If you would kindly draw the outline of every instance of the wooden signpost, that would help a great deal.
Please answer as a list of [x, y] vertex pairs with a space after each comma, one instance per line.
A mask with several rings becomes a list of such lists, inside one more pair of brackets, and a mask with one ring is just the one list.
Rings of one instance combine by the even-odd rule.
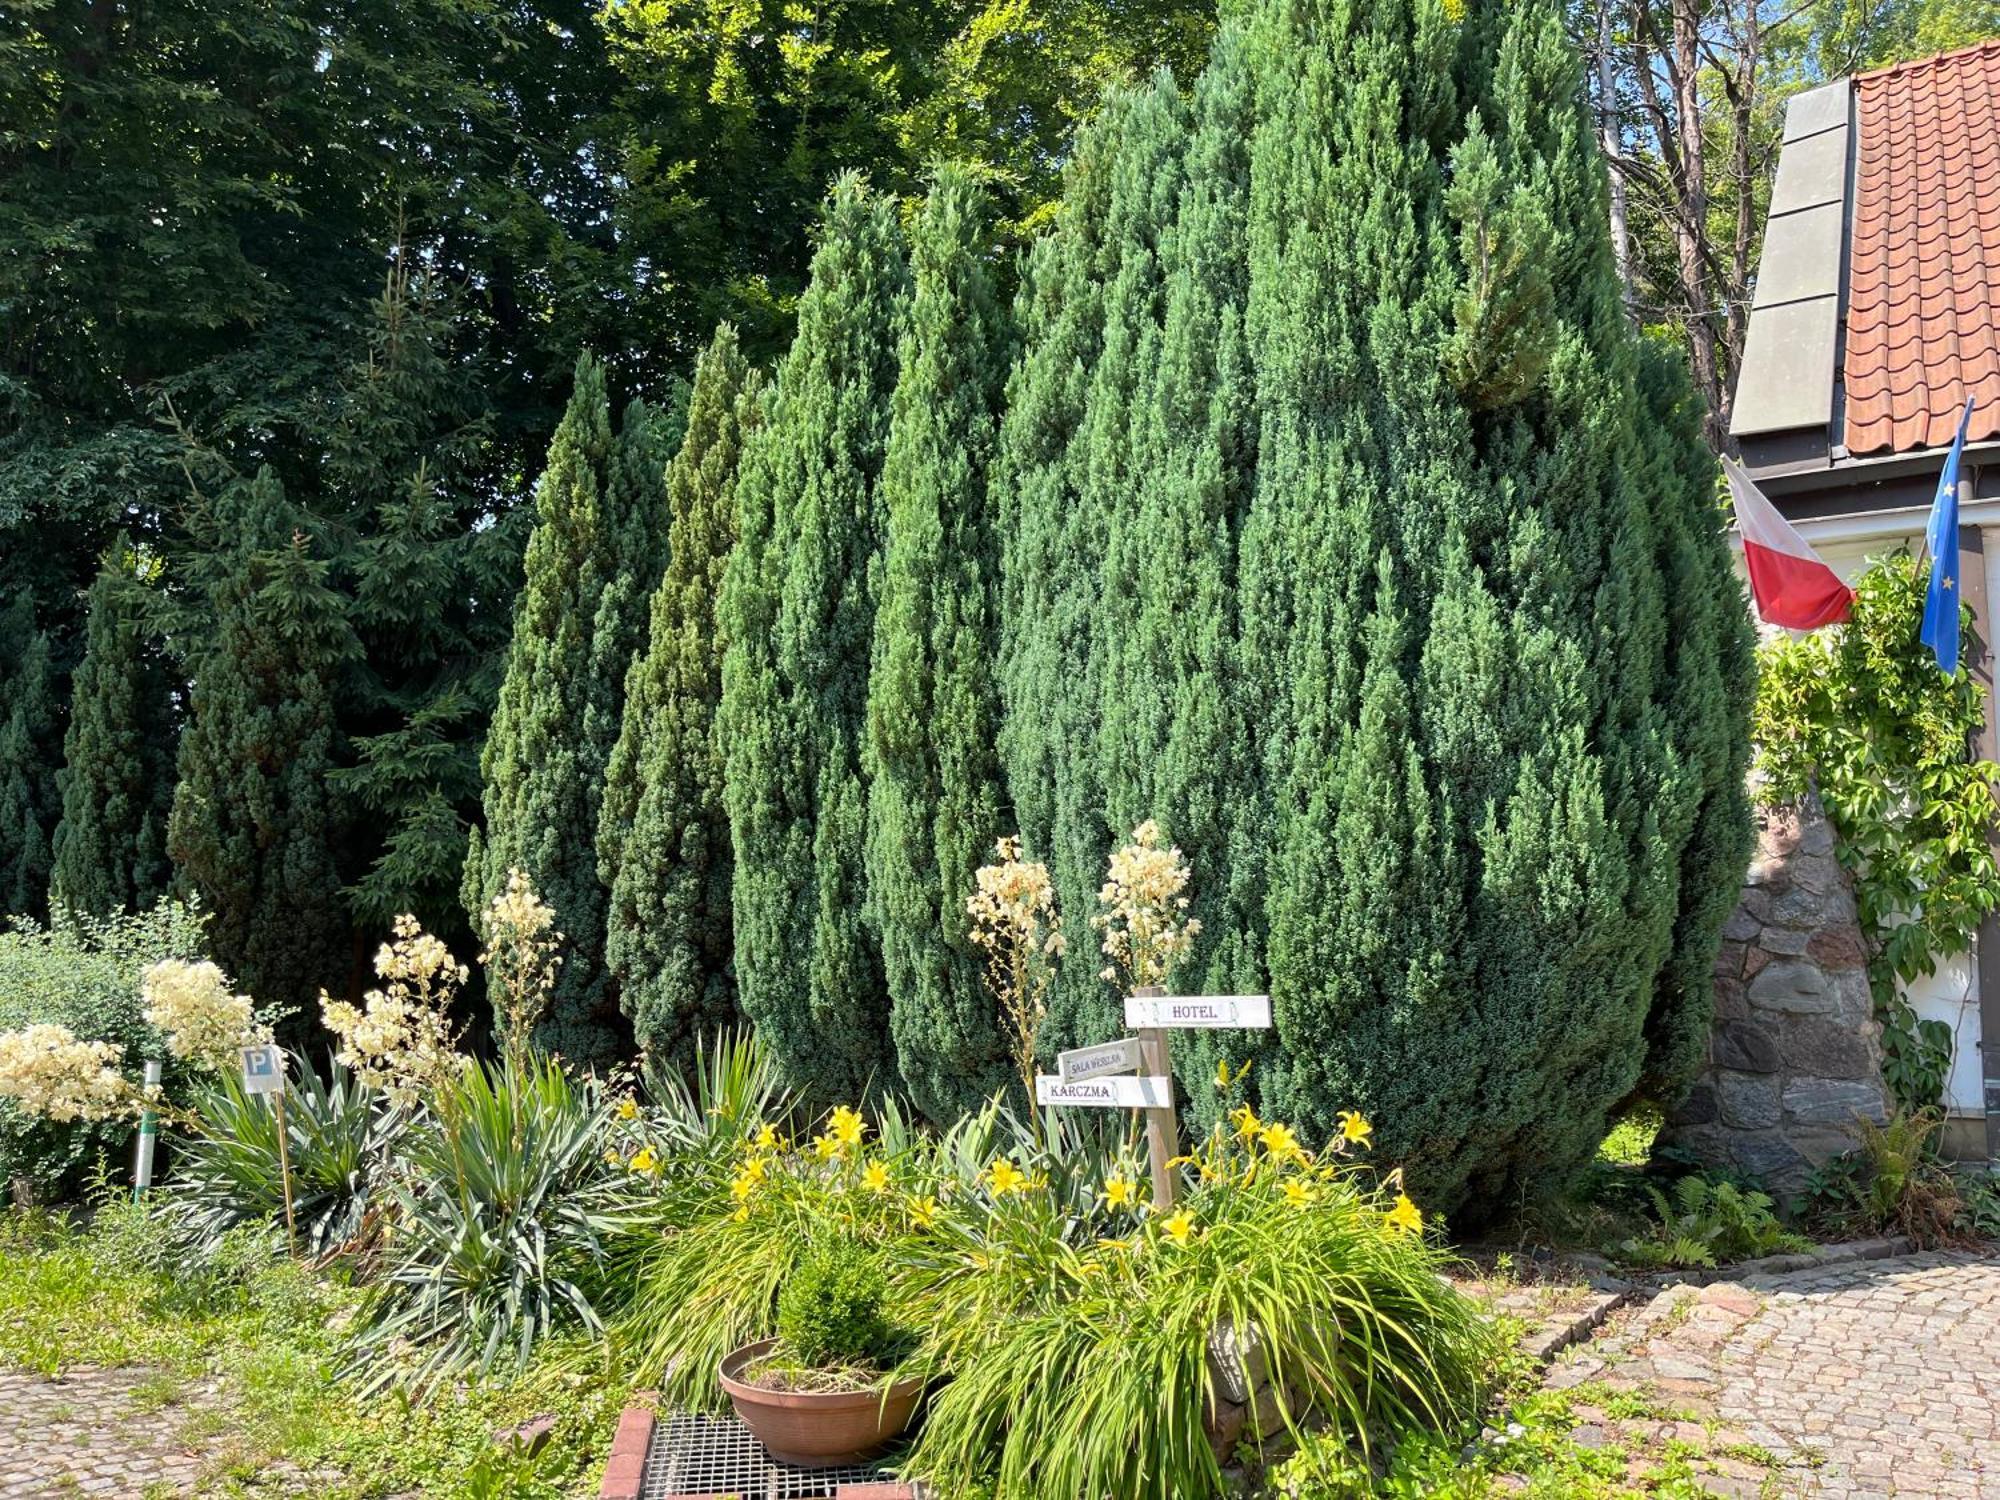
[[1168, 1032], [1174, 1029], [1267, 1029], [1272, 1025], [1269, 995], [1169, 997], [1161, 987], [1141, 987], [1125, 1001], [1125, 1023], [1137, 1032], [1135, 1037], [1059, 1054], [1057, 1075], [1037, 1078], [1036, 1101], [1043, 1105], [1137, 1109], [1144, 1112], [1154, 1205], [1161, 1210], [1171, 1208], [1176, 1198], [1174, 1174], [1168, 1164], [1179, 1154], [1178, 1124], [1174, 1102]]

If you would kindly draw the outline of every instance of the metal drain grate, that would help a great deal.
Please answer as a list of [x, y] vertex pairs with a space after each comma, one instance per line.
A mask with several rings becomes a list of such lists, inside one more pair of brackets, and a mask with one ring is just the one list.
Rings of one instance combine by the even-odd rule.
[[641, 1500], [690, 1495], [736, 1496], [741, 1500], [830, 1500], [841, 1483], [883, 1482], [894, 1478], [888, 1469], [871, 1464], [822, 1469], [801, 1469], [775, 1461], [740, 1422], [732, 1418], [673, 1413], [655, 1424], [642, 1479]]

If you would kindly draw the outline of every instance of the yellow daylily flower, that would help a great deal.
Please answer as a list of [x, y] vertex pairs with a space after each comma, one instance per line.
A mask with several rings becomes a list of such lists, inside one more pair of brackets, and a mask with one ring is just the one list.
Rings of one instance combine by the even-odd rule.
[[741, 1174], [746, 1181], [759, 1182], [764, 1180], [767, 1172], [768, 1160], [762, 1157], [752, 1157], [746, 1161], [741, 1169]]
[[988, 1177], [990, 1189], [996, 1198], [1023, 1189], [1029, 1180], [1011, 1161], [1001, 1158], [994, 1161], [989, 1169]]
[[1286, 1181], [1282, 1186], [1283, 1194], [1288, 1205], [1294, 1207], [1303, 1207], [1310, 1203], [1315, 1195], [1312, 1189], [1304, 1183], [1295, 1179]]
[[1370, 1143], [1373, 1128], [1370, 1122], [1357, 1111], [1342, 1111], [1339, 1115], [1342, 1137], [1347, 1143], [1365, 1145]]
[[926, 1196], [910, 1199], [906, 1206], [906, 1210], [912, 1222], [919, 1228], [931, 1228], [940, 1208], [935, 1198]]
[[657, 1159], [649, 1146], [642, 1148], [628, 1160], [632, 1171], [640, 1173], [650, 1173], [657, 1169]]
[[639, 1111], [635, 1100], [629, 1097], [620, 1100], [617, 1111], [618, 1118], [625, 1121], [631, 1121], [638, 1117]]
[[1273, 1122], [1261, 1130], [1259, 1138], [1266, 1151], [1272, 1156], [1282, 1160], [1302, 1157], [1303, 1153], [1296, 1136], [1288, 1125]]
[[840, 1106], [833, 1111], [829, 1123], [829, 1132], [840, 1145], [851, 1146], [860, 1144], [865, 1130], [865, 1123], [858, 1112], [848, 1106]]
[[841, 1144], [832, 1134], [822, 1134], [814, 1139], [813, 1146], [816, 1157], [822, 1161], [831, 1159], [839, 1155], [843, 1149]]
[[1177, 1245], [1184, 1245], [1188, 1243], [1194, 1228], [1194, 1222], [1190, 1214], [1185, 1210], [1180, 1210], [1163, 1222], [1161, 1231]]
[[1136, 1183], [1118, 1175], [1105, 1180], [1104, 1189], [1107, 1206], [1115, 1210], [1136, 1206], [1137, 1196]]
[[772, 1125], [766, 1123], [760, 1129], [753, 1141], [754, 1146], [759, 1150], [772, 1152], [781, 1151], [785, 1144]]
[[890, 1184], [890, 1177], [887, 1168], [879, 1161], [869, 1163], [863, 1173], [863, 1184], [869, 1191], [880, 1194], [887, 1191]]
[[744, 1174], [740, 1174], [732, 1180], [731, 1189], [732, 1198], [740, 1205], [746, 1205], [756, 1186], [756, 1179]]
[[1393, 1228], [1404, 1231], [1420, 1232], [1424, 1222], [1421, 1210], [1404, 1193], [1398, 1193], [1393, 1207], [1385, 1214], [1385, 1221]]
[[1239, 1137], [1246, 1142], [1256, 1138], [1264, 1127], [1248, 1103], [1239, 1106], [1231, 1112], [1230, 1119]]
[[609, 1148], [603, 1153], [603, 1158], [606, 1163], [614, 1166], [622, 1164], [624, 1159], [615, 1148]]

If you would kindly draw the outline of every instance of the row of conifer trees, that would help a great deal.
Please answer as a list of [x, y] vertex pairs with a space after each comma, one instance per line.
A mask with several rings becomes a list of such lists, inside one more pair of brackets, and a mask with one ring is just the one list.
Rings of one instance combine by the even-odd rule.
[[[1191, 858], [1201, 938], [1177, 982], [1188, 990], [1270, 992], [1274, 1034], [1183, 1039], [1184, 1081], [1251, 1058], [1258, 1101], [1316, 1135], [1357, 1107], [1436, 1204], [1499, 1202], [1588, 1155], [1623, 1101], [1672, 1088], [1697, 1059], [1711, 1007], [1707, 972], [1747, 854], [1748, 623], [1725, 554], [1695, 408], [1684, 376], [1627, 324], [1605, 237], [1605, 186], [1559, 6], [1544, 0], [1244, 0], [1191, 87], [1164, 76], [1114, 95], [1074, 144], [1059, 210], [1017, 264], [993, 240], [980, 183], [948, 170], [911, 212], [852, 177], [832, 188], [790, 352], [762, 379], [723, 327], [699, 362], [683, 420], [637, 402], [615, 424], [602, 370], [586, 358], [549, 453], [482, 773], [484, 818], [464, 865], [463, 903], [476, 913], [518, 865], [555, 906], [568, 943], [547, 1041], [582, 1062], [614, 1059], [628, 1032], [663, 1058], [743, 1015], [798, 1082], [834, 1099], [893, 1086], [942, 1119], [1007, 1083], [1004, 1039], [965, 935], [964, 898], [997, 837], [1015, 832], [1052, 870], [1072, 938], [1044, 1038], [1049, 1048], [1113, 1036], [1121, 1017], [1087, 940], [1106, 851], [1149, 817]], [[243, 522], [263, 574], [213, 660], [282, 758], [331, 713], [281, 660], [316, 629], [311, 560]], [[272, 788], [194, 787], [174, 807], [176, 859], [259, 869], [263, 910], [309, 904], [327, 874], [210, 820]], [[204, 733], [199, 677], [187, 735]]]
[[[583, 1025], [613, 988], [646, 1044], [673, 1050], [741, 1008], [798, 1080], [837, 1097], [893, 1085], [942, 1118], [1006, 1082], [1004, 1043], [964, 934], [963, 899], [997, 835], [1020, 831], [1080, 931], [1110, 846], [1150, 816], [1192, 857], [1203, 935], [1184, 985], [1274, 994], [1277, 1034], [1189, 1041], [1186, 1078], [1255, 1055], [1260, 1098], [1315, 1131], [1357, 1105], [1433, 1192], [1494, 1202], [1590, 1150], [1615, 1106], [1685, 1075], [1705, 1034], [1712, 952], [1744, 862], [1748, 640], [1686, 382], [1631, 331], [1620, 307], [1576, 57], [1553, 5], [1261, 0], [1223, 27], [1208, 69], [1185, 91], [1165, 77], [1115, 96], [1076, 144], [1058, 217], [1028, 251], [1011, 306], [977, 182], [946, 173], [909, 219], [854, 179], [834, 187], [792, 347], [763, 391], [723, 331], [697, 371], [686, 440], [669, 468], [669, 564], [630, 675], [615, 670], [635, 614], [588, 497], [616, 489], [600, 396], [587, 370], [552, 457], [507, 686], [486, 754], [488, 832], [467, 873], [472, 898], [524, 862], [557, 902], [576, 946], [568, 1024]], [[1116, 998], [1079, 942], [1053, 996], [1049, 1045], [1106, 1038], [1119, 1025]]]

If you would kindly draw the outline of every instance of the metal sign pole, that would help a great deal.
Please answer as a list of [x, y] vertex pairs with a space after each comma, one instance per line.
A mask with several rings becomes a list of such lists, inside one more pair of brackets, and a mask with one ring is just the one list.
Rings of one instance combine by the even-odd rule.
[[[134, 1201], [140, 1200], [152, 1185], [158, 1132], [158, 1117], [149, 1102], [141, 1114], [134, 1150]], [[144, 1063], [143, 1076], [144, 1091], [149, 1101], [158, 1090], [162, 1077], [162, 1063], [156, 1059]]]
[[[1171, 1210], [1176, 1200], [1175, 1174], [1169, 1163], [1179, 1152], [1177, 1117], [1170, 1086], [1161, 1107], [1144, 1109], [1154, 1206], [1160, 1211]], [[1172, 1079], [1168, 1034], [1164, 1029], [1149, 1027], [1136, 1030], [1141, 1049], [1143, 1068], [1146, 1073]], [[1155, 986], [1141, 986], [1132, 991], [1134, 998], [1164, 997], [1165, 989]]]

